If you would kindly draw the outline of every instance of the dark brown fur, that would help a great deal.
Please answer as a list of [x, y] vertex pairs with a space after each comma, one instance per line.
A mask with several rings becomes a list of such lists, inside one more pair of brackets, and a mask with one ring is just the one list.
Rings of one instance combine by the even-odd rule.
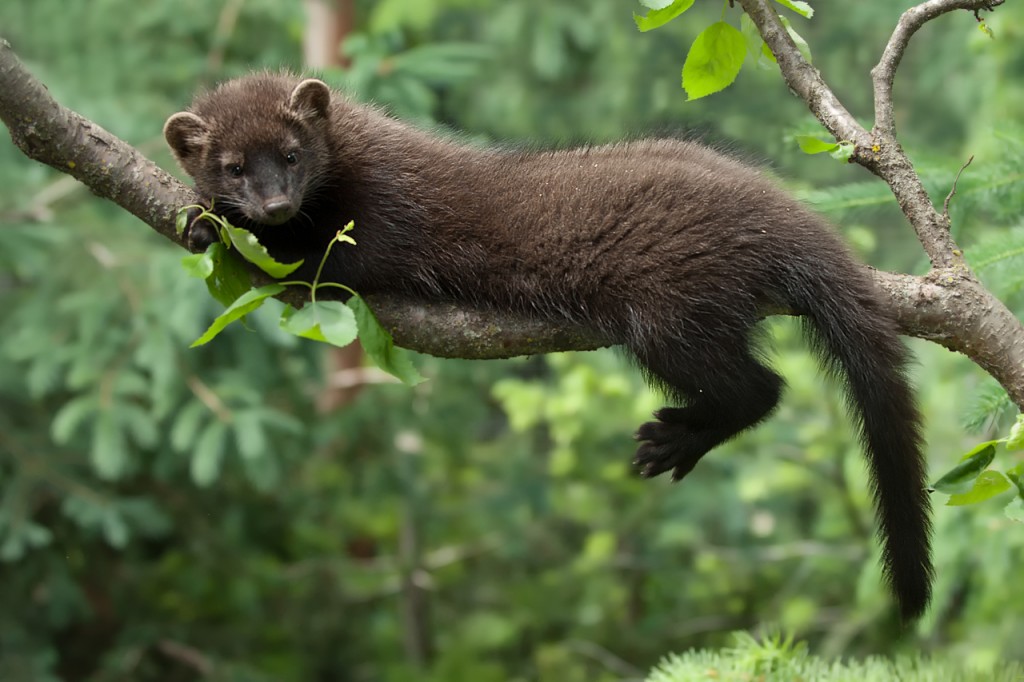
[[188, 112], [170, 118], [164, 132], [173, 151], [204, 197], [238, 224], [254, 230], [275, 256], [317, 264], [335, 230], [354, 219], [358, 246], [333, 252], [323, 276], [366, 294], [384, 292], [527, 312], [557, 322], [570, 320], [591, 325], [630, 350], [651, 380], [683, 406], [664, 408], [638, 430], [637, 463], [646, 477], [669, 471], [679, 480], [712, 448], [768, 417], [775, 408], [784, 382], [757, 359], [751, 336], [764, 309], [775, 306], [802, 313], [808, 335], [826, 370], [844, 380], [849, 403], [867, 453], [879, 515], [885, 574], [907, 619], [923, 613], [930, 596], [929, 507], [917, 408], [903, 372], [908, 357], [869, 277], [824, 223], [754, 170], [692, 142], [652, 140], [556, 152], [528, 153], [479, 149], [434, 137], [328, 91], [322, 83], [278, 74], [258, 74], [227, 83], [197, 98]]

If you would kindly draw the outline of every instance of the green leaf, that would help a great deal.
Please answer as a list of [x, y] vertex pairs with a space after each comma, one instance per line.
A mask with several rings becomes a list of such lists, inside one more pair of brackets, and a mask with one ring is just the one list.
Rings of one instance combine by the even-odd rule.
[[716, 22], [701, 32], [692, 44], [683, 67], [682, 74], [683, 85], [689, 100], [694, 100], [724, 89], [734, 81], [742, 66], [746, 53], [746, 41], [739, 30], [725, 22]]
[[776, 59], [761, 37], [756, 26], [746, 13], [741, 15], [740, 21], [741, 33], [745, 38], [747, 49], [747, 55], [754, 65], [760, 68], [769, 68], [768, 62], [776, 63]]
[[634, 20], [639, 30], [645, 32], [660, 27], [685, 12], [694, 4], [694, 0], [674, 0], [671, 4], [658, 9], [651, 9], [644, 17], [634, 13]]
[[178, 412], [170, 433], [170, 443], [173, 449], [183, 453], [192, 449], [200, 427], [206, 416], [210, 413], [207, 407], [197, 399], [187, 404]]
[[220, 421], [213, 421], [206, 428], [198, 439], [190, 464], [190, 469], [193, 481], [199, 486], [206, 486], [215, 481], [219, 474], [223, 457], [226, 432], [226, 425]]
[[981, 443], [964, 455], [959, 464], [944, 475], [930, 487], [933, 489], [948, 494], [964, 494], [972, 488], [971, 482], [985, 470], [994, 459], [997, 441], [993, 440]]
[[813, 63], [810, 47], [806, 41], [792, 26], [787, 18], [780, 15], [780, 19], [801, 54], [808, 63]]
[[959, 506], [976, 504], [995, 496], [1013, 487], [1005, 475], [997, 471], [988, 470], [982, 472], [975, 480], [973, 485], [967, 492], [952, 495], [947, 502], [947, 506]]
[[176, 234], [180, 237], [184, 232], [187, 227], [188, 212], [191, 207], [189, 205], [178, 210], [175, 220], [175, 226]]
[[814, 12], [813, 8], [806, 2], [799, 0], [775, 0], [780, 4], [788, 8], [806, 18], [810, 18], [813, 16]]
[[247, 230], [225, 223], [225, 228], [233, 246], [245, 259], [258, 267], [272, 277], [279, 279], [286, 276], [298, 268], [305, 261], [301, 260], [294, 263], [284, 264], [275, 260], [258, 240], [255, 235]]
[[392, 337], [379, 323], [375, 316], [362, 298], [358, 296], [352, 296], [346, 304], [353, 310], [357, 321], [360, 341], [366, 353], [380, 369], [393, 375], [407, 385], [416, 385], [424, 380], [413, 364], [407, 351], [395, 346]]
[[126, 546], [129, 539], [129, 530], [121, 514], [114, 509], [110, 509], [103, 515], [102, 522], [102, 528], [103, 534], [107, 541], [112, 547], [120, 549]]
[[207, 287], [211, 295], [223, 305], [227, 307], [251, 288], [251, 282], [249, 273], [242, 259], [236, 252], [228, 250], [226, 246], [218, 242], [210, 246], [208, 250], [214, 262], [214, 269], [212, 273], [206, 280]]
[[113, 410], [108, 409], [100, 413], [94, 428], [90, 458], [93, 466], [100, 478], [107, 480], [113, 480], [119, 478], [127, 468], [128, 458], [124, 434], [115, 418]]
[[1024, 462], [1021, 462], [1006, 472], [1007, 477], [1017, 486], [1019, 495], [1024, 499]]
[[223, 250], [223, 246], [218, 242], [210, 245], [204, 253], [188, 255], [182, 258], [181, 263], [189, 276], [204, 279], [210, 276], [214, 272], [215, 262], [212, 253], [215, 247], [219, 247]]
[[823, 140], [813, 136], [807, 135], [798, 135], [795, 138], [801, 150], [807, 154], [817, 154], [825, 152], [833, 152], [839, 148], [839, 144], [833, 141]]
[[830, 152], [830, 156], [835, 159], [844, 162], [848, 162], [853, 155], [855, 150], [855, 146], [853, 143], [844, 141], [839, 143], [836, 149]]
[[1024, 413], [1017, 416], [1016, 421], [1011, 429], [1006, 441], [1006, 448], [1010, 451], [1014, 451], [1024, 449]]
[[1017, 496], [1004, 508], [1004, 512], [1008, 519], [1024, 524], [1024, 498]]
[[297, 311], [289, 306], [285, 308], [280, 321], [281, 329], [298, 336], [332, 344], [341, 347], [348, 345], [356, 338], [358, 331], [355, 315], [353, 310], [339, 301], [317, 301], [306, 304], [302, 309]]
[[83, 422], [99, 410], [99, 400], [94, 396], [86, 394], [77, 397], [64, 404], [55, 414], [51, 423], [51, 436], [56, 443], [63, 445], [67, 444]]
[[235, 413], [233, 421], [233, 427], [236, 445], [244, 460], [253, 460], [265, 455], [266, 451], [266, 439], [264, 431], [264, 425], [257, 410], [248, 410]]
[[241, 318], [260, 307], [266, 299], [284, 291], [286, 287], [280, 284], [273, 284], [251, 289], [234, 301], [222, 314], [217, 317], [203, 335], [194, 341], [190, 347], [195, 347], [206, 344], [224, 329], [230, 323]]

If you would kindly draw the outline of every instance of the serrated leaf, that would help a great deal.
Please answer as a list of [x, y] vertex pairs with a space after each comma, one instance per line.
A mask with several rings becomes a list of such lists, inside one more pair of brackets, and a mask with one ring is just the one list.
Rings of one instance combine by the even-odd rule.
[[206, 344], [224, 329], [230, 323], [241, 318], [260, 307], [266, 299], [284, 291], [286, 287], [279, 284], [271, 284], [248, 291], [232, 303], [222, 314], [217, 317], [203, 335], [194, 341], [190, 347], [195, 347]]
[[223, 305], [227, 307], [251, 288], [251, 282], [249, 273], [242, 259], [236, 252], [228, 250], [223, 244], [217, 242], [208, 249], [214, 262], [214, 269], [212, 273], [206, 280], [207, 287], [211, 295]]
[[317, 301], [306, 304], [300, 311], [290, 307], [285, 308], [280, 321], [280, 326], [283, 330], [295, 335], [343, 347], [355, 340], [358, 330], [354, 311], [339, 301]]
[[392, 337], [381, 325], [363, 299], [357, 295], [348, 300], [347, 304], [355, 314], [361, 344], [367, 354], [379, 368], [393, 375], [407, 385], [413, 386], [424, 380], [413, 364], [407, 351], [394, 345]]
[[652, 8], [644, 17], [634, 13], [634, 20], [639, 30], [645, 32], [662, 26], [686, 11], [694, 4], [694, 0], [674, 0], [671, 4], [667, 4], [659, 9]]
[[226, 432], [226, 425], [220, 421], [213, 421], [204, 430], [197, 441], [190, 464], [190, 470], [193, 481], [199, 486], [204, 487], [215, 481], [219, 474], [223, 457]]
[[994, 459], [997, 441], [987, 441], [980, 444], [964, 455], [959, 464], [944, 475], [930, 487], [933, 489], [948, 494], [960, 494], [965, 493], [971, 489], [973, 480], [979, 476], [989, 465]]
[[813, 136], [807, 135], [798, 135], [795, 138], [800, 148], [804, 153], [812, 155], [827, 152], [832, 152], [839, 148], [839, 144], [834, 141], [823, 140]]
[[808, 3], [801, 0], [775, 0], [780, 4], [807, 18], [811, 18], [814, 14], [814, 10]]
[[233, 246], [246, 260], [252, 263], [269, 275], [277, 279], [283, 278], [303, 264], [303, 260], [287, 264], [281, 263], [273, 258], [252, 232], [226, 223], [225, 228]]
[[746, 42], [739, 30], [725, 22], [716, 22], [701, 32], [694, 41], [687, 55], [682, 72], [682, 81], [689, 100], [694, 100], [724, 89], [734, 81], [742, 66], [746, 53]]
[[1024, 449], [1024, 413], [1017, 416], [1016, 420], [1006, 440], [1006, 448], [1010, 451], [1014, 451]]
[[997, 471], [988, 470], [982, 472], [975, 480], [970, 489], [966, 492], [952, 495], [947, 502], [947, 506], [960, 506], [980, 503], [1010, 489], [1012, 485], [1005, 475]]

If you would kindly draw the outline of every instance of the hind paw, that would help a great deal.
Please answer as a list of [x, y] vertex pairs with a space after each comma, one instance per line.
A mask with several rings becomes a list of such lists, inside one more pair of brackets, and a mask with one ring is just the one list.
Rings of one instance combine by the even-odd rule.
[[667, 423], [663, 421], [652, 421], [644, 424], [637, 430], [636, 439], [641, 442], [633, 462], [643, 477], [650, 478], [672, 470], [672, 481], [678, 481], [691, 471], [706, 451], [695, 448], [694, 435], [688, 428], [680, 424]]

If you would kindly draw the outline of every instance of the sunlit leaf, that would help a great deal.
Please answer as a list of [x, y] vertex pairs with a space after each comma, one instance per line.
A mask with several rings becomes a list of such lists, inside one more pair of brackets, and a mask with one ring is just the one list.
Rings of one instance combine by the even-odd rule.
[[997, 441], [988, 441], [980, 444], [964, 455], [959, 464], [944, 475], [930, 487], [933, 489], [948, 494], [962, 494], [971, 489], [973, 480], [979, 476], [981, 472], [985, 470], [994, 459]]
[[214, 267], [214, 259], [210, 251], [216, 246], [223, 246], [219, 243], [215, 243], [210, 245], [204, 253], [192, 254], [183, 257], [181, 261], [182, 265], [189, 276], [204, 279], [208, 277], [213, 273]]
[[780, 4], [807, 18], [811, 18], [814, 14], [814, 10], [808, 3], [801, 0], [775, 0]]
[[1012, 427], [1005, 443], [1007, 450], [1014, 451], [1024, 449], [1024, 413], [1017, 416], [1015, 423]]
[[206, 344], [216, 336], [230, 323], [241, 318], [260, 307], [266, 299], [284, 291], [286, 287], [279, 284], [271, 284], [259, 288], [251, 289], [237, 299], [220, 315], [215, 319], [206, 332], [192, 343], [191, 348]]
[[828, 140], [823, 140], [813, 136], [807, 135], [798, 135], [795, 138], [801, 150], [807, 154], [816, 154], [835, 151], [840, 145], [834, 141]]
[[355, 340], [358, 330], [354, 311], [341, 302], [329, 300], [307, 303], [300, 311], [288, 306], [282, 315], [280, 325], [283, 330], [295, 335], [343, 347]]
[[682, 70], [682, 81], [689, 100], [694, 100], [724, 89], [734, 81], [742, 66], [746, 53], [746, 41], [739, 30], [725, 22], [716, 22], [700, 33], [691, 46]]
[[675, 0], [670, 4], [666, 4], [659, 8], [653, 8], [643, 16], [634, 13], [634, 20], [639, 30], [645, 32], [662, 26], [686, 11], [694, 4], [694, 0]]
[[303, 261], [285, 264], [279, 262], [272, 257], [267, 250], [258, 240], [254, 234], [245, 229], [226, 224], [226, 230], [233, 246], [245, 259], [258, 267], [272, 277], [279, 279], [285, 277], [302, 265]]
[[963, 493], [952, 495], [947, 502], [947, 506], [959, 506], [979, 503], [1008, 490], [1013, 486], [1006, 476], [999, 472], [991, 470], [982, 472], [974, 481], [970, 489]]

